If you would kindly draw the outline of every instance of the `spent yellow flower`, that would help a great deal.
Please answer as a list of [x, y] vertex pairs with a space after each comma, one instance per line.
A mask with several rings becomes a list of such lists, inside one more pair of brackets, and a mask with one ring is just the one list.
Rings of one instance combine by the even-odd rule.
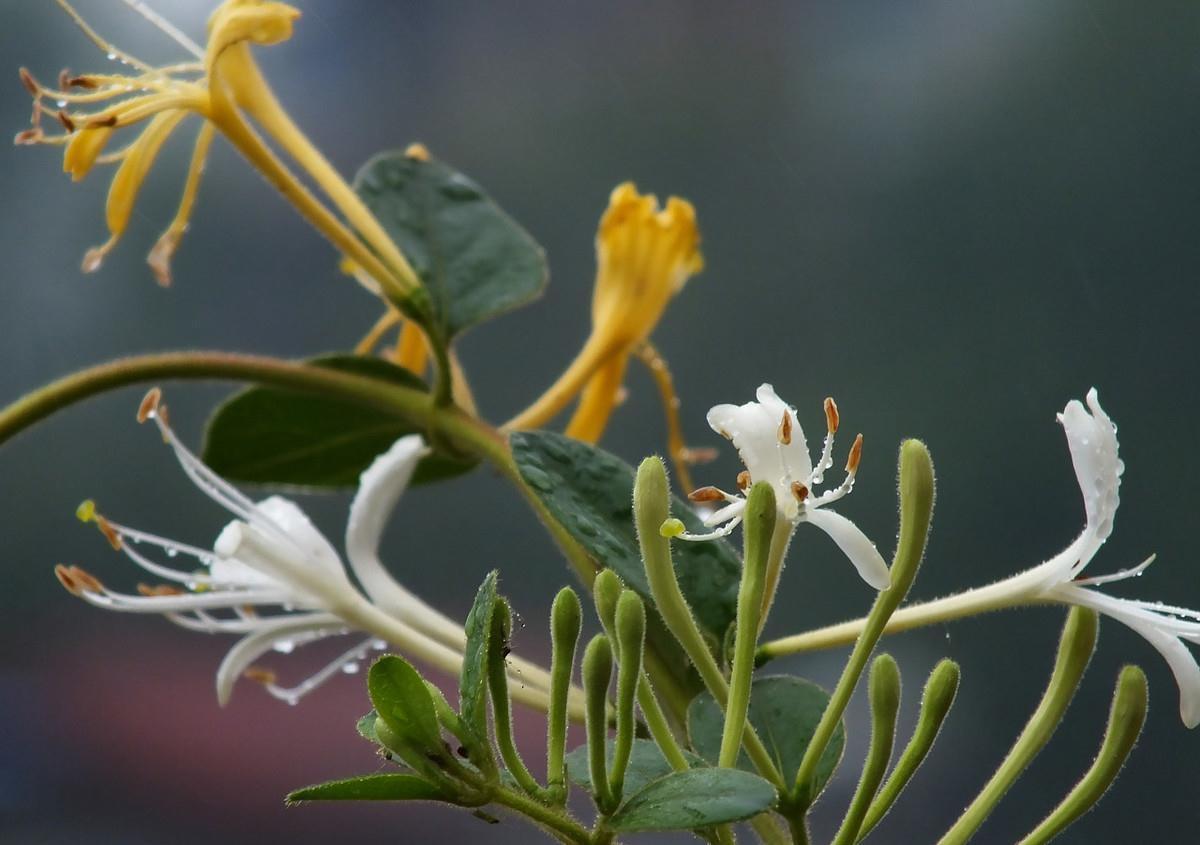
[[508, 423], [510, 429], [532, 428], [544, 425], [579, 395], [579, 404], [567, 427], [567, 435], [593, 443], [601, 436], [614, 407], [618, 404], [629, 359], [646, 342], [671, 300], [703, 265], [695, 210], [688, 201], [672, 196], [662, 208], [654, 195], [640, 195], [635, 185], [624, 182], [613, 191], [596, 238], [597, 274], [593, 297], [591, 332], [579, 354], [552, 386], [526, 410]]
[[[105, 207], [109, 240], [87, 252], [82, 269], [95, 271], [124, 233], [140, 189], [168, 137], [191, 115], [202, 119], [177, 215], [149, 254], [149, 262], [161, 284], [170, 283], [170, 259], [186, 229], [214, 132], [219, 132], [288, 199], [307, 220], [366, 273], [389, 300], [405, 301], [421, 286], [402, 253], [348, 185], [290, 119], [256, 66], [250, 47], [277, 44], [290, 38], [300, 10], [284, 3], [261, 0], [224, 0], [209, 18], [207, 45], [201, 49], [175, 30], [162, 27], [198, 60], [156, 67], [139, 60], [102, 39], [65, 0], [57, 2], [108, 57], [129, 68], [129, 73], [61, 74], [56, 87], [41, 84], [24, 68], [20, 78], [34, 98], [33, 126], [17, 135], [16, 143], [64, 145], [64, 170], [78, 182], [100, 164], [118, 164]], [[332, 209], [315, 196], [264, 140], [264, 135], [324, 192]], [[121, 129], [138, 126], [141, 133], [127, 146], [113, 152], [104, 152]], [[51, 135], [40, 126], [44, 115], [57, 117], [65, 132]]]

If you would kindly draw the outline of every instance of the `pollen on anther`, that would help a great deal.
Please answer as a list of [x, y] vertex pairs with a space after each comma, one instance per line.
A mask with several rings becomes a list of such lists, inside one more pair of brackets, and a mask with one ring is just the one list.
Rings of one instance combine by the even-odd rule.
[[259, 667], [252, 666], [244, 671], [243, 676], [249, 680], [257, 682], [266, 686], [275, 684], [277, 680], [277, 676], [273, 671]]
[[136, 418], [139, 423], [143, 423], [154, 417], [159, 409], [162, 393], [160, 387], [152, 387], [145, 395], [141, 401], [138, 409]]
[[827, 425], [827, 432], [834, 435], [838, 430], [840, 418], [837, 406], [833, 397], [827, 397], [824, 401], [824, 409]]
[[85, 592], [104, 593], [104, 587], [94, 576], [77, 566], [64, 566], [60, 564], [55, 567], [55, 574], [66, 589], [79, 597]]
[[849, 453], [846, 465], [846, 473], [855, 474], [861, 461], [863, 438], [861, 433], [857, 435]]
[[793, 495], [798, 502], [802, 502], [806, 500], [810, 492], [807, 486], [800, 482], [794, 481], [791, 485], [791, 491]]
[[83, 591], [82, 586], [73, 579], [71, 569], [62, 564], [57, 564], [54, 568], [54, 572], [61, 585], [69, 592], [78, 597], [82, 595]]
[[712, 486], [705, 486], [697, 489], [688, 494], [689, 501], [699, 503], [703, 503], [725, 500], [725, 494], [717, 488]]
[[790, 445], [792, 437], [792, 422], [790, 412], [785, 410], [778, 431], [778, 441], [784, 445]]
[[82, 502], [77, 508], [75, 514], [80, 521], [86, 523], [91, 521], [95, 516], [95, 504], [93, 500], [87, 499]]
[[737, 474], [736, 482], [738, 489], [743, 492], [750, 486], [751, 481], [751, 477], [748, 470], [742, 470]]

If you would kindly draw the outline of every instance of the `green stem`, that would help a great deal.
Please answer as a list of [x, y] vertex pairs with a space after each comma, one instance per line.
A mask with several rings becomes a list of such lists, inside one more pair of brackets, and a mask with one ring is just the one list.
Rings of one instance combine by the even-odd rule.
[[593, 838], [591, 833], [568, 816], [554, 808], [548, 807], [514, 790], [503, 786], [498, 789], [493, 798], [494, 803], [504, 806], [525, 816], [553, 833], [563, 841], [580, 845], [592, 845]]
[[923, 554], [932, 516], [934, 493], [933, 465], [927, 450], [920, 441], [910, 440], [903, 443], [900, 452], [900, 528], [897, 548], [891, 568], [891, 586], [878, 595], [842, 674], [802, 759], [795, 779], [794, 796], [798, 811], [807, 808], [815, 796], [810, 794], [811, 782], [819, 762], [840, 721], [869, 658], [889, 618], [903, 600], [914, 580]]
[[1061, 720], [1081, 679], [1095, 646], [1099, 619], [1094, 611], [1075, 607], [1069, 613], [1061, 638], [1054, 669], [1045, 693], [1033, 715], [996, 772], [954, 825], [939, 841], [939, 845], [962, 845], [972, 837], [1001, 799], [1033, 759], [1047, 743]]
[[794, 845], [809, 845], [810, 839], [807, 823], [807, 817], [803, 812], [785, 815], [787, 821]]

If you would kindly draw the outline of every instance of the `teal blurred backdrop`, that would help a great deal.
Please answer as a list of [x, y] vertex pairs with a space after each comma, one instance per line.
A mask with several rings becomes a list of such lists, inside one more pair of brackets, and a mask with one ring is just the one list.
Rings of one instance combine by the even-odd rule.
[[[842, 509], [887, 549], [894, 529], [894, 447], [907, 435], [929, 442], [941, 481], [932, 544], [913, 596], [927, 598], [997, 579], [1060, 551], [1083, 525], [1078, 490], [1055, 413], [1094, 384], [1119, 427], [1127, 470], [1116, 531], [1093, 565], [1102, 574], [1159, 554], [1146, 576], [1112, 591], [1200, 607], [1195, 531], [1197, 366], [1200, 182], [1200, 7], [1191, 2], [1096, 0], [973, 2], [726, 3], [308, 1], [292, 41], [258, 53], [269, 77], [300, 123], [346, 175], [377, 150], [417, 140], [482, 183], [549, 251], [552, 285], [540, 303], [470, 333], [461, 348], [485, 415], [502, 420], [536, 396], [574, 354], [588, 327], [595, 224], [618, 181], [695, 202], [708, 265], [669, 309], [655, 339], [674, 367], [692, 442], [720, 446], [702, 418], [711, 403], [747, 400], [767, 380], [819, 431], [821, 398], [836, 395], [846, 428], [865, 432], [866, 455], [856, 492]], [[288, 788], [379, 766], [352, 726], [367, 706], [360, 678], [340, 678], [291, 709], [243, 683], [226, 709], [216, 707], [212, 676], [228, 642], [183, 633], [160, 619], [106, 614], [70, 598], [52, 578], [54, 563], [76, 563], [123, 587], [137, 578], [72, 511], [87, 496], [124, 521], [205, 545], [226, 519], [181, 476], [156, 435], [135, 425], [136, 388], [73, 408], [0, 450], [4, 566], [0, 582], [0, 840], [15, 843], [155, 843], [532, 841], [537, 835], [516, 821], [485, 830], [468, 815], [435, 808], [282, 807]], [[1, 155], [0, 399], [6, 402], [61, 373], [118, 355], [167, 348], [227, 348], [294, 357], [350, 347], [376, 316], [376, 303], [336, 272], [336, 255], [225, 144], [218, 142], [169, 291], [156, 287], [142, 257], [173, 213], [189, 149], [172, 143], [147, 185], [128, 237], [95, 277], [78, 272], [83, 249], [104, 239], [102, 175], [71, 186], [55, 150], [12, 148]], [[933, 842], [978, 789], [1033, 709], [1049, 670], [1062, 611], [1034, 608], [912, 633], [887, 641], [907, 680], [902, 722], [908, 732], [926, 672], [944, 654], [963, 664], [963, 688], [941, 743], [872, 842]], [[1064, 841], [1181, 842], [1196, 838], [1200, 737], [1179, 724], [1175, 683], [1158, 654], [1123, 627], [1103, 622], [1099, 650], [1066, 724], [976, 840], [1012, 843], [1058, 801], [1095, 753], [1119, 665], [1136, 660], [1150, 674], [1152, 707], [1143, 741], [1115, 789]], [[464, 615], [476, 582], [494, 566], [525, 621], [516, 648], [545, 658], [544, 612], [567, 571], [533, 517], [499, 480], [481, 472], [409, 496], [395, 515], [384, 551], [397, 576], [446, 611]], [[51, 3], [5, 0], [0, 52], [10, 80], [0, 91], [0, 114], [13, 133], [24, 127], [30, 106], [15, 69], [25, 64], [44, 79], [107, 64]], [[871, 597], [825, 538], [805, 532], [794, 548], [771, 636], [863, 613]], [[663, 447], [661, 418], [649, 378], [636, 370], [604, 444], [630, 461]], [[177, 57], [172, 45], [116, 0], [79, 1], [90, 21], [129, 51], [154, 61]], [[816, 810], [817, 840], [829, 837], [852, 790], [866, 740], [865, 703], [854, 701], [847, 764]], [[167, 387], [177, 429], [194, 444], [221, 386]], [[780, 667], [832, 684], [844, 652], [789, 659]], [[199, 39], [209, 4], [162, 0], [154, 6]], [[331, 538], [342, 534], [347, 496], [303, 500]], [[726, 483], [739, 466], [729, 449], [698, 480]], [[297, 653], [277, 665], [290, 678], [322, 658]], [[539, 745], [540, 719], [525, 713], [518, 724], [531, 748]]]

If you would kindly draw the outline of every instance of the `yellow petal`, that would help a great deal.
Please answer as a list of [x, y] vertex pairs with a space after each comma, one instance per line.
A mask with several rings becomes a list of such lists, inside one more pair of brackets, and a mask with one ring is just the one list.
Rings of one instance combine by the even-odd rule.
[[63, 167], [65, 172], [70, 174], [73, 181], [81, 181], [90, 171], [113, 134], [112, 127], [101, 126], [82, 129], [72, 136], [65, 149]]
[[161, 113], [151, 120], [118, 169], [110, 186], [106, 207], [106, 221], [111, 234], [116, 238], [124, 232], [139, 191], [162, 146], [172, 131], [187, 114], [181, 110]]

